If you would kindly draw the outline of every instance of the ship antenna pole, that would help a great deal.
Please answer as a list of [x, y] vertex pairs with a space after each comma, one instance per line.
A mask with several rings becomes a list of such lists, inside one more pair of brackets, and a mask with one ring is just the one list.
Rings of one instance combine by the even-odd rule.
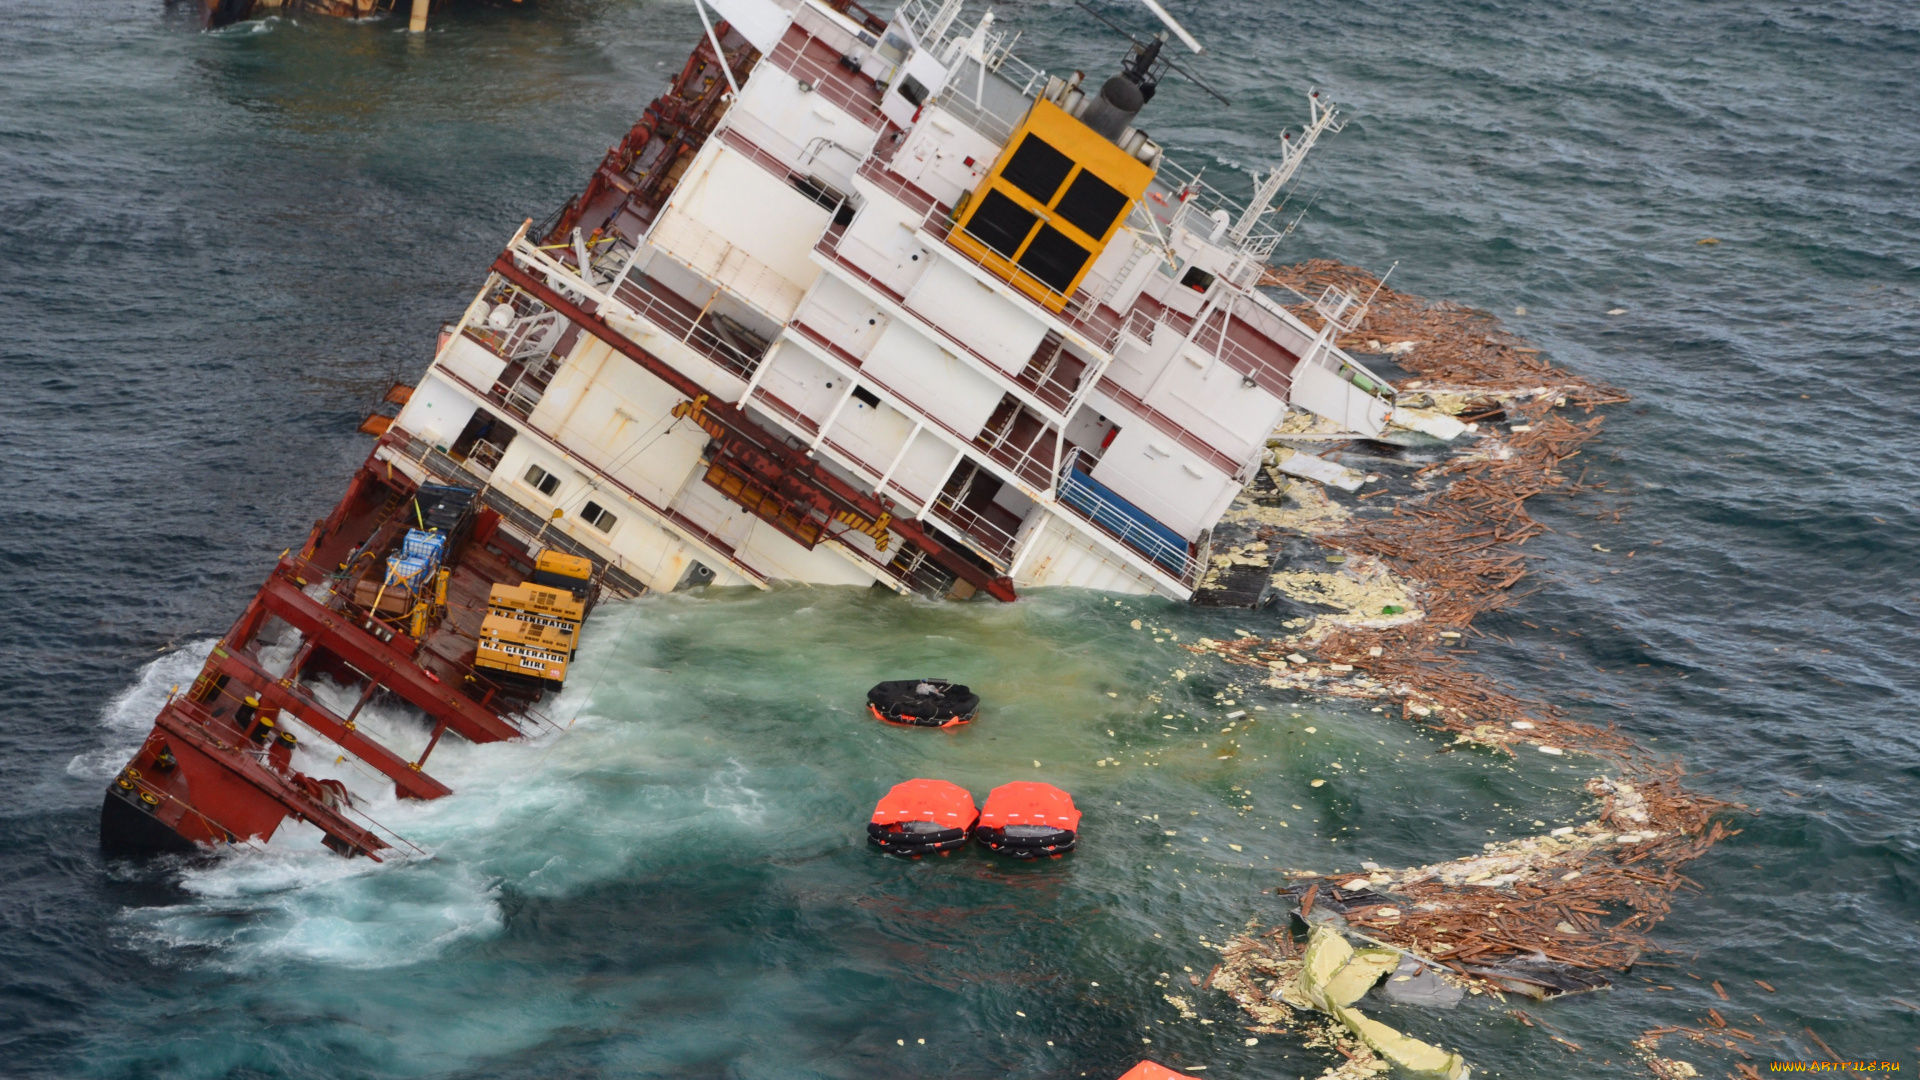
[[1272, 200], [1294, 175], [1321, 135], [1329, 131], [1337, 133], [1342, 125], [1337, 122], [1339, 110], [1329, 102], [1323, 102], [1318, 90], [1309, 93], [1311, 121], [1298, 142], [1293, 142], [1290, 135], [1283, 132], [1281, 143], [1282, 160], [1261, 181], [1229, 235], [1235, 244], [1245, 245], [1260, 219], [1270, 212]]
[[1398, 259], [1390, 267], [1388, 272], [1380, 278], [1362, 306], [1363, 310], [1371, 306], [1372, 301], [1383, 288], [1386, 281], [1397, 268]]

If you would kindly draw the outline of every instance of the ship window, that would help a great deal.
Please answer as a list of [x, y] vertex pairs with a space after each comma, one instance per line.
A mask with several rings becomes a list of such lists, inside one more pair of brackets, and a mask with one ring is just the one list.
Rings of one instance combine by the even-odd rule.
[[1105, 237], [1115, 220], [1128, 205], [1128, 197], [1088, 170], [1082, 169], [1055, 208], [1056, 212], [1069, 223], [1096, 240]]
[[537, 465], [530, 465], [524, 476], [525, 482], [541, 494], [547, 496], [552, 496], [557, 490], [560, 483], [559, 479]]
[[1190, 266], [1180, 281], [1181, 285], [1194, 291], [1204, 293], [1211, 287], [1216, 276], [1196, 266]]
[[852, 397], [870, 407], [877, 409], [881, 403], [877, 395], [862, 387], [856, 386], [852, 391]]
[[916, 107], [923, 106], [928, 95], [927, 87], [913, 75], [908, 75], [900, 82], [898, 90], [900, 96]]
[[1055, 292], [1065, 293], [1090, 257], [1090, 252], [1072, 239], [1050, 226], [1042, 228], [1019, 260], [1019, 266]]
[[607, 511], [594, 501], [588, 501], [582, 509], [581, 516], [586, 522], [604, 533], [610, 533], [617, 521], [617, 517]]
[[1033, 134], [1028, 133], [1001, 172], [1001, 179], [1042, 203], [1049, 203], [1073, 168], [1074, 162], [1067, 156]]
[[966, 225], [966, 231], [992, 249], [1009, 258], [1013, 256], [1038, 220], [1036, 216], [999, 191], [990, 189]]

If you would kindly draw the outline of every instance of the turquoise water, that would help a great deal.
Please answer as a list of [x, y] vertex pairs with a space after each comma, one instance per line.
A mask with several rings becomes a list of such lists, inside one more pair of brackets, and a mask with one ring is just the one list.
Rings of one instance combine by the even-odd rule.
[[[282, 551], [329, 507], [368, 447], [353, 427], [394, 376], [412, 378], [508, 234], [563, 202], [684, 58], [699, 22], [679, 1], [473, 6], [411, 39], [390, 21], [262, 20], [210, 36], [154, 0], [23, 8], [0, 31], [0, 390], [0, 460], [16, 489], [0, 508], [0, 817], [12, 842], [0, 892], [0, 1061], [29, 1077], [1112, 1077], [1145, 1053], [1219, 1077], [1312, 1076], [1327, 1063], [1283, 1036], [1249, 1046], [1226, 1002], [1182, 983], [1212, 966], [1207, 942], [1277, 914], [1278, 869], [1428, 862], [1584, 814], [1581, 761], [1507, 763], [1454, 752], [1364, 706], [1300, 703], [1178, 647], [1274, 620], [1087, 594], [1038, 594], [1017, 605], [938, 605], [843, 589], [653, 597], [600, 610], [573, 685], [551, 712], [570, 731], [524, 746], [439, 745], [431, 765], [458, 793], [434, 804], [397, 804], [343, 764], [314, 759], [373, 796], [372, 815], [425, 852], [379, 864], [334, 860], [297, 833], [209, 864], [109, 865], [93, 849], [100, 788]], [[1810, 1056], [1809, 1027], [1847, 1057], [1915, 1060], [1920, 1018], [1893, 1000], [1919, 961], [1915, 738], [1915, 354], [1920, 352], [1920, 209], [1914, 197], [1920, 26], [1902, 3], [1783, 7], [1460, 3], [1310, 7], [1175, 4], [1214, 51], [1200, 62], [1236, 110], [1170, 82], [1147, 117], [1156, 138], [1227, 186], [1321, 86], [1353, 111], [1348, 130], [1316, 151], [1299, 198], [1313, 208], [1281, 255], [1399, 266], [1396, 285], [1493, 309], [1564, 362], [1633, 392], [1583, 458], [1616, 492], [1598, 503], [1539, 505], [1538, 592], [1476, 647], [1487, 670], [1688, 760], [1701, 789], [1751, 805], [1656, 936], [1665, 949], [1615, 991], [1536, 1009], [1583, 1050], [1571, 1053], [1493, 1007], [1379, 1014], [1502, 1077], [1619, 1075], [1641, 1030], [1720, 1009], [1743, 1026], [1792, 1033], [1778, 1052]], [[973, 853], [905, 864], [866, 850], [864, 819], [888, 785], [938, 775], [975, 792], [1018, 778], [1061, 784], [1086, 812], [1081, 850], [1043, 865], [1007, 865]], [[988, 700], [982, 720], [955, 733], [883, 728], [858, 710], [871, 682], [925, 672], [975, 684]], [[1103, 71], [1116, 53], [1068, 4], [998, 4], [1036, 63]], [[408, 748], [427, 732], [397, 712], [369, 720]], [[1739, 1060], [1668, 1046], [1712, 1077]]]
[[[1178, 648], [1208, 621], [1168, 604], [1053, 592], [1014, 606], [938, 604], [870, 591], [795, 589], [654, 597], [601, 607], [555, 717], [568, 731], [528, 746], [446, 744], [431, 766], [458, 794], [429, 803], [400, 803], [349, 772], [375, 819], [426, 851], [382, 864], [343, 861], [291, 830], [271, 846], [180, 871], [176, 903], [128, 908], [115, 921], [125, 947], [155, 958], [193, 956], [163, 999], [196, 1001], [193, 1041], [171, 1032], [182, 1013], [142, 1000], [95, 1050], [108, 1072], [152, 1062], [153, 1041], [169, 1048], [169, 1071], [204, 1076], [323, 1054], [334, 1068], [421, 1077], [551, 1054], [617, 1073], [692, 1070], [723, 1060], [736, 1075], [999, 1075], [1116, 1067], [1132, 1051], [1225, 1069], [1294, 1056], [1288, 1047], [1248, 1048], [1231, 1012], [1184, 983], [1216, 962], [1207, 949], [1251, 917], [1274, 919], [1281, 868], [1419, 858], [1442, 836], [1456, 849], [1518, 827], [1488, 802], [1571, 820], [1570, 774], [1548, 765], [1525, 774], [1452, 753], [1382, 717], [1288, 702]], [[952, 780], [983, 798], [998, 783], [1036, 778], [1070, 790], [1084, 813], [1082, 850], [1041, 864], [1016, 864], [975, 850], [912, 862], [869, 851], [863, 821], [888, 786], [915, 775]], [[988, 700], [980, 720], [950, 732], [882, 726], [864, 712], [864, 688], [888, 676], [933, 671], [975, 684]], [[366, 722], [401, 747], [424, 742], [424, 724], [394, 712]], [[1211, 1024], [1181, 1023], [1164, 993], [1200, 999]], [[151, 710], [127, 701], [130, 732]], [[301, 767], [327, 774], [330, 749]]]

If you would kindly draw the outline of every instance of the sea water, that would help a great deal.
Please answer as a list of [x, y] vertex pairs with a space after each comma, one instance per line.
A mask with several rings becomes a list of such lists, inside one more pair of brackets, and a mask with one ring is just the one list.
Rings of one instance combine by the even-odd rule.
[[[1314, 1076], [1328, 1061], [1286, 1036], [1249, 1036], [1225, 999], [1197, 987], [1227, 935], [1284, 917], [1282, 870], [1415, 865], [1582, 818], [1594, 762], [1460, 754], [1384, 712], [1297, 699], [1182, 648], [1200, 636], [1279, 632], [1275, 618], [1091, 593], [1041, 592], [1015, 605], [938, 603], [847, 589], [705, 590], [600, 607], [549, 732], [518, 744], [439, 743], [429, 766], [456, 794], [413, 804], [309, 738], [300, 766], [344, 779], [395, 845], [385, 862], [338, 859], [299, 826], [212, 859], [108, 864], [93, 846], [101, 790], [283, 550], [329, 507], [368, 445], [352, 428], [393, 378], [411, 380], [512, 229], [562, 203], [683, 60], [700, 24], [680, 2], [466, 7], [413, 38], [397, 22], [272, 17], [205, 35], [184, 8], [130, 1], [15, 11], [0, 34], [1, 454], [15, 495], [0, 508], [9, 632], [0, 636], [0, 781], [10, 854], [0, 885], [0, 1057], [8, 1074], [54, 1077], [1114, 1076], [1143, 1055], [1216, 1077]], [[1747, 805], [1655, 936], [1663, 948], [1611, 992], [1535, 1008], [1578, 1052], [1479, 999], [1451, 1013], [1382, 1008], [1378, 1015], [1503, 1077], [1630, 1073], [1639, 1032], [1720, 1010], [1739, 1027], [1817, 1033], [1846, 1057], [1915, 1061], [1915, 901], [1914, 372], [1920, 334], [1918, 21], [1899, 3], [1793, 8], [1362, 3], [1335, 9], [1238, 3], [1174, 6], [1212, 51], [1189, 62], [1234, 108], [1171, 78], [1141, 121], [1175, 154], [1232, 190], [1319, 88], [1349, 109], [1349, 129], [1316, 150], [1287, 214], [1306, 213], [1279, 258], [1327, 256], [1395, 272], [1394, 285], [1491, 309], [1564, 363], [1632, 392], [1581, 460], [1611, 493], [1534, 508], [1557, 531], [1532, 542], [1538, 591], [1487, 628], [1472, 663], [1689, 763], [1697, 788]], [[865, 817], [889, 785], [917, 775], [950, 779], [982, 798], [1000, 782], [1041, 779], [1071, 791], [1085, 814], [1082, 848], [1063, 860], [886, 859], [865, 846]], [[969, 682], [987, 702], [977, 723], [950, 732], [886, 728], [861, 709], [873, 681], [924, 674]], [[1120, 46], [1070, 5], [1000, 4], [1025, 56], [1052, 70], [1106, 71]], [[415, 714], [377, 708], [366, 723], [410, 755], [429, 735]], [[1667, 1047], [1717, 1076], [1738, 1058]]]

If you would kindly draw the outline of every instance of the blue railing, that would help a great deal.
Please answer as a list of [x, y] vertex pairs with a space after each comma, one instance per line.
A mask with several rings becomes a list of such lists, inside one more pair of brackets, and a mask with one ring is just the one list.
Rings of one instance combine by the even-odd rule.
[[1185, 539], [1141, 509], [1090, 476], [1091, 464], [1083, 464], [1082, 450], [1076, 449], [1068, 458], [1062, 471], [1057, 494], [1061, 503], [1117, 539], [1185, 584], [1192, 585], [1197, 577], [1198, 566]]

